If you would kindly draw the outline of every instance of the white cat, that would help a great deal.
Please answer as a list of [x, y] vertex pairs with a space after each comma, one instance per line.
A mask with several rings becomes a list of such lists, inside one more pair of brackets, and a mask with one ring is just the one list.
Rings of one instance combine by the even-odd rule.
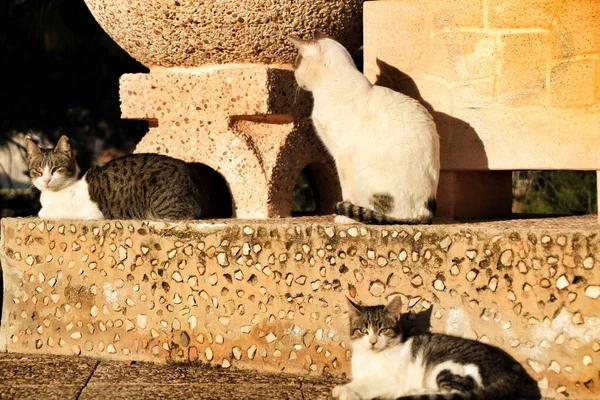
[[314, 104], [312, 119], [317, 133], [335, 160], [340, 179], [344, 202], [336, 204], [336, 213], [365, 223], [402, 224], [431, 223], [435, 212], [435, 203], [440, 169], [439, 152], [439, 138], [434, 120], [425, 108], [416, 100], [387, 88], [372, 85], [357, 69], [349, 53], [341, 44], [330, 38], [317, 34], [314, 40], [302, 40], [295, 37], [289, 37], [300, 51], [295, 64], [295, 75], [298, 85], [313, 94]]

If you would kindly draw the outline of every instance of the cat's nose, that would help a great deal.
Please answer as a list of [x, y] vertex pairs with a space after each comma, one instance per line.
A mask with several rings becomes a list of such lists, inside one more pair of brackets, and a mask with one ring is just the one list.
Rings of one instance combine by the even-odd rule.
[[371, 337], [370, 336], [369, 341], [372, 346], [375, 346], [376, 345], [378, 341], [377, 337]]
[[45, 177], [44, 176], [43, 181], [47, 186], [50, 183], [51, 179], [51, 177]]

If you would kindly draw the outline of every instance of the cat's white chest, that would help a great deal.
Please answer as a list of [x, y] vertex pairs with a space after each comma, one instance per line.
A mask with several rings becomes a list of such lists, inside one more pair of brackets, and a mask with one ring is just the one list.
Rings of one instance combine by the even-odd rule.
[[38, 214], [39, 218], [60, 219], [103, 219], [104, 217], [97, 204], [92, 201], [89, 195], [88, 184], [84, 178], [59, 191], [42, 191], [40, 198], [42, 208]]
[[352, 359], [352, 376], [353, 380], [362, 382], [366, 385], [372, 386], [377, 393], [377, 396], [383, 398], [395, 398], [422, 388], [424, 384], [426, 373], [422, 359], [418, 356], [416, 360], [412, 360], [410, 339], [406, 344], [395, 346], [387, 350], [377, 353], [365, 350], [354, 351]]

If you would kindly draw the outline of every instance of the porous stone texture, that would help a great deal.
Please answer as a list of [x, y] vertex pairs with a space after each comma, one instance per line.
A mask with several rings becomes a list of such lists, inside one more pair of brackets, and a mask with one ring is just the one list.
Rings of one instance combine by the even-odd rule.
[[407, 310], [431, 321], [433, 330], [472, 338], [501, 347], [513, 355], [538, 382], [544, 397], [593, 398], [598, 383], [598, 356], [600, 349], [600, 319], [597, 312], [600, 290], [598, 225], [594, 217], [585, 217], [424, 226], [387, 226], [337, 225], [324, 218], [315, 220], [177, 222], [117, 221], [53, 221], [37, 219], [3, 219], [0, 252], [4, 285], [0, 351], [82, 355], [106, 359], [205, 362], [226, 368], [237, 367], [306, 374], [331, 374], [339, 376], [349, 372], [350, 350], [345, 296], [367, 304], [383, 304], [393, 295], [401, 295]]
[[341, 199], [341, 191], [334, 161], [315, 134], [308, 116], [312, 106], [309, 95], [298, 92], [292, 70], [257, 65], [235, 66], [230, 65], [185, 69], [171, 68], [154, 70], [148, 74], [126, 74], [121, 79], [120, 90], [122, 114], [124, 118], [151, 120], [150, 130], [136, 147], [136, 152], [161, 153], [187, 161], [205, 164], [220, 173], [226, 180], [233, 199], [235, 216], [242, 218], [286, 217], [291, 215], [293, 189], [302, 170], [308, 166], [314, 181], [318, 206], [317, 212], [328, 213], [333, 212], [333, 204]]
[[362, 0], [280, 0], [276, 1], [254, 0], [237, 1], [233, 0], [206, 1], [200, 2], [193, 0], [136, 0], [124, 1], [86, 0], [86, 4], [103, 29], [124, 49], [137, 60], [149, 67], [197, 67], [202, 65], [246, 62], [270, 64], [291, 63], [297, 52], [287, 40], [288, 34], [311, 35], [318, 28], [337, 39], [354, 51], [362, 45]]
[[[494, 0], [484, 1], [458, 0], [440, 2], [435, 0], [366, 1], [364, 34], [365, 73], [371, 80], [424, 100], [434, 112], [441, 139], [441, 155], [442, 169], [458, 175], [462, 171], [555, 169], [600, 170], [600, 2], [593, 0]], [[498, 189], [489, 183], [488, 188], [492, 192]]]

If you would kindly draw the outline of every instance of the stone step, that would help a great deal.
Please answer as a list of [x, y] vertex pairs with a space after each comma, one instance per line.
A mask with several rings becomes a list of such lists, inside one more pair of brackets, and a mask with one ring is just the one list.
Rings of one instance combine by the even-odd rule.
[[4, 285], [0, 351], [46, 354], [77, 354], [103, 359], [126, 360], [207, 362], [216, 365], [301, 374], [342, 376], [349, 371], [350, 353], [345, 295], [367, 304], [385, 303], [390, 295], [401, 295], [407, 308], [423, 321], [431, 320], [432, 330], [479, 339], [507, 350], [538, 381], [544, 397], [590, 398], [600, 383], [597, 373], [600, 355], [600, 318], [595, 310], [600, 304], [600, 240], [595, 216], [421, 226], [386, 226], [339, 225], [326, 218], [249, 221], [239, 220], [165, 223], [145, 221], [66, 221], [34, 219], [3, 219], [0, 252]]

